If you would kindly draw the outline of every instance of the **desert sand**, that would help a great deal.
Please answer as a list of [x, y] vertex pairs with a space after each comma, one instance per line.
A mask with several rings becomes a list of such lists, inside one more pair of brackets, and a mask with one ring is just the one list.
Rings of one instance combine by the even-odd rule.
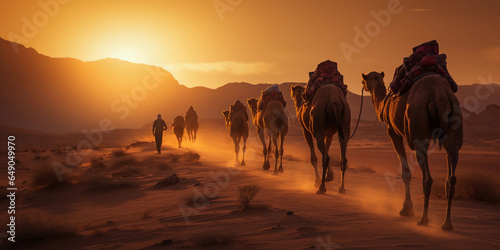
[[[431, 171], [435, 181], [429, 210], [430, 226], [416, 226], [423, 205], [420, 169], [414, 167], [411, 188], [415, 217], [399, 217], [403, 199], [403, 185], [399, 176], [399, 162], [381, 124], [362, 122], [356, 136], [350, 141], [347, 154], [348, 166], [345, 185], [346, 194], [337, 194], [340, 170], [333, 159], [335, 179], [326, 185], [326, 195], [315, 195], [314, 172], [309, 162], [309, 152], [298, 124], [291, 124], [284, 148], [284, 172], [273, 176], [271, 171], [262, 171], [262, 149], [252, 126], [247, 144], [246, 167], [234, 164], [234, 145], [221, 120], [201, 120], [198, 140], [193, 145], [187, 139], [180, 150], [170, 127], [165, 133], [162, 154], [157, 154], [149, 128], [105, 134], [102, 148], [90, 151], [81, 164], [63, 178], [65, 183], [52, 187], [34, 186], [34, 173], [56, 160], [63, 161], [66, 152], [51, 152], [49, 144], [45, 149], [32, 147], [28, 152], [19, 152], [16, 177], [18, 185], [16, 214], [18, 222], [16, 244], [6, 245], [6, 238], [1, 239], [2, 246], [23, 249], [159, 249], [167, 248], [196, 249], [356, 249], [419, 248], [442, 249], [498, 249], [500, 245], [500, 204], [456, 197], [452, 209], [453, 232], [442, 232], [440, 226], [444, 219], [445, 200], [438, 197], [440, 188], [444, 190], [444, 179], [446, 172], [444, 152], [434, 151], [430, 157]], [[466, 144], [461, 153], [457, 173], [458, 183], [472, 173], [479, 172], [494, 177], [498, 176], [499, 152], [482, 150]], [[254, 199], [252, 207], [242, 212], [238, 198], [238, 187], [248, 184], [257, 185], [261, 188]], [[159, 188], [155, 187], [158, 182], [176, 173], [179, 182]], [[335, 138], [329, 154], [335, 157], [340, 151]], [[6, 216], [7, 198], [1, 200], [2, 216]], [[7, 178], [3, 170], [0, 178]], [[47, 142], [45, 135], [40, 140]], [[36, 135], [31, 141], [36, 144]]]

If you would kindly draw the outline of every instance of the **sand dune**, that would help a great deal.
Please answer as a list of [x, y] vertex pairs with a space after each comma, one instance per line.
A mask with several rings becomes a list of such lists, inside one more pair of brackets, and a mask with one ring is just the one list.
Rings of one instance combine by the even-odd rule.
[[[23, 152], [19, 154], [20, 163], [17, 176], [20, 187], [18, 216], [33, 220], [25, 225], [18, 223], [19, 241], [25, 236], [26, 242], [17, 244], [24, 249], [45, 249], [64, 248], [70, 245], [75, 249], [146, 249], [177, 248], [196, 249], [206, 247], [217, 249], [306, 249], [365, 248], [376, 249], [399, 248], [422, 248], [447, 249], [466, 248], [497, 249], [500, 245], [499, 236], [500, 205], [465, 199], [456, 199], [452, 210], [453, 232], [441, 232], [440, 225], [444, 218], [445, 200], [433, 197], [430, 202], [430, 224], [426, 227], [417, 226], [416, 222], [422, 209], [421, 175], [419, 169], [413, 169], [412, 194], [416, 216], [407, 218], [398, 215], [403, 199], [403, 186], [399, 178], [399, 163], [388, 140], [362, 132], [351, 141], [348, 151], [349, 168], [346, 174], [346, 195], [337, 194], [339, 170], [335, 167], [335, 180], [327, 184], [327, 195], [315, 195], [313, 170], [308, 161], [308, 151], [296, 123], [285, 140], [284, 173], [276, 176], [262, 169], [261, 147], [253, 130], [248, 141], [246, 156], [247, 166], [234, 166], [234, 146], [221, 121], [202, 122], [197, 143], [185, 143], [185, 148], [177, 150], [175, 137], [169, 129], [165, 134], [163, 155], [157, 155], [148, 130], [129, 131], [130, 140], [119, 147], [109, 147], [92, 151], [75, 170], [64, 177], [68, 183], [50, 188], [34, 186], [33, 173], [55, 160], [64, 160], [64, 153], [42, 152]], [[478, 151], [466, 146], [462, 151], [457, 173], [458, 182], [473, 171], [479, 171], [496, 176], [500, 154], [496, 152]], [[254, 208], [240, 212], [238, 200], [238, 185], [256, 184], [261, 188], [254, 200]], [[443, 152], [435, 152], [430, 157], [431, 169], [436, 185], [445, 185], [438, 182], [438, 177], [446, 175]], [[173, 174], [179, 176], [179, 182], [163, 188], [155, 188], [155, 183]], [[123, 134], [117, 133], [106, 138], [105, 144], [114, 145], [123, 139]], [[37, 227], [36, 220], [54, 223], [52, 228]], [[334, 141], [329, 155], [338, 155], [338, 143]], [[34, 239], [37, 229], [49, 233]], [[55, 228], [68, 228], [69, 234], [63, 234]], [[120, 156], [117, 148], [122, 148], [124, 155]], [[146, 142], [131, 145], [139, 139]], [[7, 201], [3, 198], [1, 207], [5, 207]], [[34, 226], [31, 231], [23, 226]], [[21, 232], [32, 232], [28, 237]], [[0, 178], [7, 178], [2, 171]]]

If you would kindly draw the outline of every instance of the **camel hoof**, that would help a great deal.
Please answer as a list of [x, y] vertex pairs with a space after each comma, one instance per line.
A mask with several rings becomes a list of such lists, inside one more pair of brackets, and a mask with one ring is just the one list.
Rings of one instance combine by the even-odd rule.
[[317, 190], [316, 194], [325, 194], [326, 192], [326, 188], [324, 187], [320, 187], [318, 191]]
[[278, 170], [278, 172], [282, 172], [283, 174], [284, 171], [283, 167], [280, 167]]
[[443, 231], [453, 231], [453, 226], [450, 224], [452, 223], [446, 222], [441, 226], [443, 227], [441, 227]]
[[264, 170], [266, 170], [270, 169], [270, 163], [268, 162], [264, 162], [263, 167]]
[[276, 171], [273, 171], [273, 175], [278, 175], [278, 171], [274, 170]]
[[334, 176], [333, 171], [330, 175], [330, 173], [328, 173], [326, 178], [325, 181], [326, 182], [330, 182], [334, 180]]
[[243, 162], [242, 160], [241, 165], [241, 166], [245, 166], [246, 165], [244, 160]]
[[402, 209], [401, 209], [399, 214], [401, 215], [399, 216], [408, 217], [414, 216], [414, 213], [412, 209], [410, 208], [404, 208]]
[[344, 187], [339, 187], [338, 189], [338, 193], [343, 194], [347, 193], [346, 192]]
[[417, 225], [423, 226], [427, 226], [429, 221], [428, 218], [420, 218], [417, 223]]

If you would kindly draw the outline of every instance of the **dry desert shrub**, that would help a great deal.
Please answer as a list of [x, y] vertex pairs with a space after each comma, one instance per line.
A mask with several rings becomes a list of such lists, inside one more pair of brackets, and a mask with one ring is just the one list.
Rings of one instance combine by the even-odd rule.
[[112, 155], [115, 157], [122, 157], [127, 155], [127, 152], [125, 150], [121, 149], [117, 149], [112, 151]]
[[113, 160], [111, 164], [112, 168], [118, 168], [129, 165], [133, 165], [133, 164], [137, 163], [137, 159], [134, 156], [128, 155], [127, 156], [119, 157]]
[[258, 192], [259, 192], [260, 188], [259, 186], [251, 184], [247, 184], [249, 185], [240, 186], [238, 187], [239, 191], [239, 195], [238, 200], [240, 203], [240, 210], [244, 211], [252, 207], [252, 201]]
[[198, 163], [199, 159], [200, 159], [200, 155], [198, 153], [191, 151], [189, 151], [181, 155], [180, 159], [182, 162], [189, 163]]
[[152, 209], [146, 209], [143, 213], [142, 219], [145, 219], [152, 218]]
[[64, 174], [63, 175], [62, 182], [61, 180], [60, 182], [54, 170], [51, 165], [42, 165], [35, 169], [34, 168], [31, 178], [31, 182], [33, 186], [43, 186], [49, 188], [55, 188], [63, 185], [69, 183], [65, 180], [67, 176], [68, 175]]

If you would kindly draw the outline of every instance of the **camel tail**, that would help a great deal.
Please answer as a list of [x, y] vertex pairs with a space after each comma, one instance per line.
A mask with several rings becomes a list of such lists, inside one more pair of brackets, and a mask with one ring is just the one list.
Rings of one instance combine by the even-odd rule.
[[[332, 117], [332, 115], [335, 119], [335, 122], [337, 126], [338, 130], [339, 137], [343, 140], [346, 139], [344, 136], [342, 117], [342, 109], [337, 106], [339, 104], [332, 104], [330, 110], [328, 110], [328, 108], [326, 113], [327, 117]], [[333, 114], [331, 113], [329, 112], [333, 112]]]
[[437, 116], [436, 119], [439, 126], [432, 131], [432, 137], [435, 143], [439, 143], [439, 149], [441, 150], [443, 146], [445, 140], [453, 140], [453, 129], [454, 125], [453, 122], [457, 117], [461, 117], [461, 113], [454, 110], [453, 104], [455, 103], [453, 99], [448, 97], [443, 97], [445, 98], [440, 98], [434, 101], [434, 105], [430, 105], [430, 108], [433, 109]]

